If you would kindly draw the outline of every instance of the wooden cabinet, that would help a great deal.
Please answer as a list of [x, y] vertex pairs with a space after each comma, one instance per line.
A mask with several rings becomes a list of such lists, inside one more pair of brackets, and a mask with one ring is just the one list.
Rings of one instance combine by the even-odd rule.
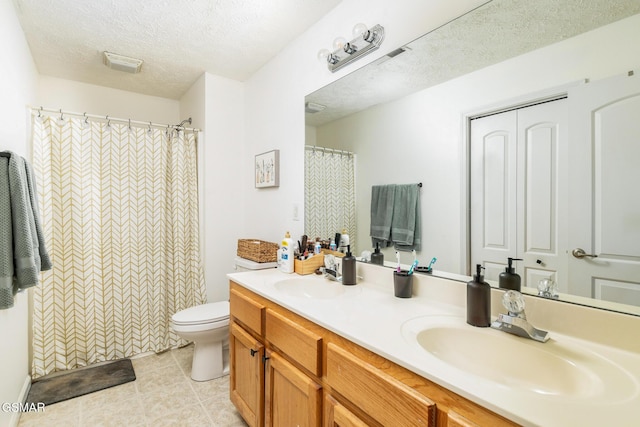
[[263, 345], [236, 323], [232, 323], [230, 327], [230, 341], [229, 339], [231, 364], [230, 375], [230, 398], [242, 416], [251, 427], [263, 426], [264, 402], [264, 395], [263, 388], [264, 380], [263, 357], [265, 353]]
[[358, 416], [354, 414], [336, 400], [329, 394], [325, 394], [324, 403], [324, 420], [323, 427], [368, 427], [368, 424], [361, 420]]
[[286, 309], [232, 282], [230, 286], [231, 323], [231, 399], [249, 426], [273, 426], [277, 427], [300, 426], [347, 427], [414, 426], [444, 427], [513, 426], [517, 425], [494, 413]]
[[321, 386], [275, 352], [268, 352], [267, 368], [265, 393], [266, 397], [266, 426], [284, 426], [317, 427], [321, 426], [321, 410], [322, 406], [321, 397]]
[[372, 417], [376, 421], [383, 425], [402, 427], [435, 426], [436, 410], [435, 403], [420, 393], [391, 376], [356, 357], [335, 344], [327, 344], [327, 382], [329, 386]]

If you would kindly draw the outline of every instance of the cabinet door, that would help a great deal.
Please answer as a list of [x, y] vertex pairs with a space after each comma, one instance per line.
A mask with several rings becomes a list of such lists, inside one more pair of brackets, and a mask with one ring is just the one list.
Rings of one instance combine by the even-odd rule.
[[321, 387], [311, 379], [273, 351], [269, 356], [266, 366], [267, 375], [266, 384], [266, 425], [278, 427], [288, 426], [309, 427], [319, 427], [321, 423]]
[[324, 401], [324, 422], [323, 427], [368, 427], [368, 425], [345, 407], [338, 402], [330, 395], [326, 393]]
[[264, 371], [263, 366], [264, 346], [243, 329], [235, 323], [232, 323], [230, 329], [230, 398], [248, 425], [252, 427], [260, 427], [264, 425]]

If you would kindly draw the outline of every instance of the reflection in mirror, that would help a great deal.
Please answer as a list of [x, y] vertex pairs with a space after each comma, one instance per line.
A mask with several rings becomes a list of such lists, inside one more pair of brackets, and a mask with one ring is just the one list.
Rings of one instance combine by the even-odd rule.
[[[422, 265], [437, 257], [434, 273], [465, 280], [473, 263], [471, 256], [472, 234], [469, 211], [479, 210], [470, 201], [469, 184], [480, 178], [469, 174], [469, 134], [471, 118], [554, 97], [568, 97], [569, 105], [580, 89], [593, 87], [610, 76], [622, 75], [639, 66], [635, 43], [640, 37], [640, 4], [636, 1], [563, 1], [547, 0], [534, 2], [493, 0], [489, 3], [331, 84], [307, 96], [305, 101], [326, 105], [325, 109], [315, 114], [306, 113], [306, 144], [356, 153], [356, 192], [357, 254], [372, 249], [369, 236], [371, 187], [375, 185], [421, 182], [422, 249], [417, 255]], [[593, 280], [583, 273], [597, 262], [624, 265], [637, 283], [640, 272], [634, 263], [640, 259], [637, 243], [626, 244], [625, 254], [607, 252], [608, 248], [623, 246], [601, 239], [597, 233], [573, 247], [569, 247], [572, 232], [568, 226], [577, 216], [590, 223], [597, 232], [605, 222], [600, 221], [594, 203], [601, 199], [622, 201], [599, 191], [616, 181], [593, 178], [585, 181], [604, 184], [602, 188], [583, 187], [570, 193], [567, 186], [581, 174], [572, 172], [581, 155], [555, 146], [556, 161], [572, 156], [568, 164], [554, 164], [555, 177], [566, 181], [554, 181], [553, 204], [563, 214], [551, 226], [556, 232], [546, 250], [529, 250], [525, 236], [527, 223], [514, 233], [522, 249], [505, 245], [500, 259], [492, 260], [495, 280], [509, 258], [530, 257], [533, 264], [517, 266], [527, 293], [537, 294], [538, 282], [561, 267], [575, 271], [556, 275], [560, 299], [637, 314], [640, 308], [629, 305], [631, 298], [640, 295], [632, 280]], [[574, 193], [583, 193], [592, 216], [576, 210]], [[600, 251], [599, 258], [577, 260], [570, 252], [580, 247], [590, 254]], [[627, 230], [616, 228], [615, 232], [638, 236], [637, 221], [617, 221], [632, 226]], [[522, 211], [522, 202], [513, 209], [513, 219], [534, 215], [532, 210]], [[385, 249], [385, 260], [393, 265], [393, 250]], [[568, 107], [569, 127], [575, 122], [575, 113]], [[572, 290], [578, 281], [588, 294]], [[640, 209], [632, 204], [624, 207], [629, 213]], [[412, 256], [403, 254], [403, 263], [411, 264]], [[614, 303], [604, 301], [613, 291]], [[550, 252], [558, 259], [553, 266], [550, 260]], [[596, 137], [586, 133], [585, 141]], [[630, 127], [627, 132], [636, 132], [637, 128]], [[620, 294], [626, 304], [620, 304]]]

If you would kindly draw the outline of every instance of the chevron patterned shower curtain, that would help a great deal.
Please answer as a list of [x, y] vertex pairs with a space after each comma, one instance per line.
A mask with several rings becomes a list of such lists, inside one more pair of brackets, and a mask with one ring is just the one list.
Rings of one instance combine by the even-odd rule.
[[32, 377], [37, 377], [54, 372], [151, 351], [158, 352], [185, 343], [170, 330], [169, 321], [174, 312], [206, 301], [199, 247], [198, 203], [196, 148], [197, 134], [187, 131], [132, 127], [128, 124], [104, 123], [83, 118], [41, 117], [33, 119], [34, 168], [41, 195], [40, 201], [43, 227], [54, 266], [50, 272], [43, 273], [41, 283], [34, 293]]
[[352, 250], [357, 248], [355, 173], [355, 154], [348, 152], [331, 152], [321, 148], [306, 147], [305, 152], [305, 233], [311, 238], [319, 237], [323, 239], [332, 238], [337, 232], [342, 233], [343, 228], [348, 231]]

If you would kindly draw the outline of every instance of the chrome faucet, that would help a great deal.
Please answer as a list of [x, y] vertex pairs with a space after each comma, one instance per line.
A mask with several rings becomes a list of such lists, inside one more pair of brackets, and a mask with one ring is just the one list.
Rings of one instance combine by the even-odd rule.
[[341, 282], [342, 279], [340, 270], [340, 266], [336, 259], [336, 257], [332, 255], [325, 255], [325, 260], [324, 258], [325, 265], [322, 270], [325, 278], [335, 281]]
[[498, 318], [491, 324], [491, 327], [499, 330], [545, 343], [549, 339], [549, 335], [547, 331], [537, 329], [526, 320], [526, 315], [524, 311], [525, 305], [523, 296], [520, 292], [509, 290], [504, 293], [502, 300], [503, 305], [507, 310], [508, 314], [499, 314]]

